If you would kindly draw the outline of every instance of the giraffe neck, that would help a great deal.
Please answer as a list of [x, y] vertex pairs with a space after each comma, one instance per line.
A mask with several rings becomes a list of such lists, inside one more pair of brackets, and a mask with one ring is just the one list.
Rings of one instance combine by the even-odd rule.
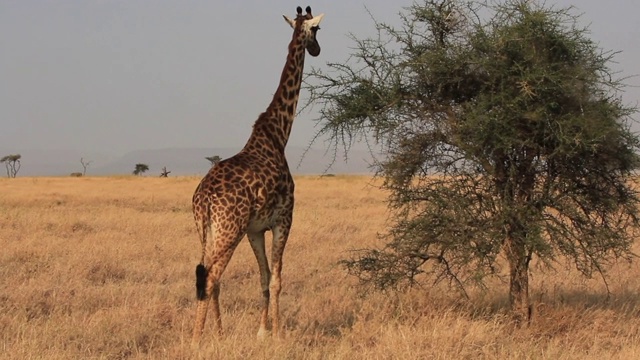
[[256, 149], [259, 151], [262, 146], [273, 146], [274, 149], [284, 153], [284, 149], [288, 141], [296, 111], [301, 86], [305, 55], [305, 49], [303, 45], [299, 40], [301, 35], [299, 30], [295, 30], [293, 37], [288, 47], [288, 55], [281, 76], [279, 84], [273, 98], [266, 111], [262, 113], [254, 124], [252, 134], [245, 146], [245, 150]]

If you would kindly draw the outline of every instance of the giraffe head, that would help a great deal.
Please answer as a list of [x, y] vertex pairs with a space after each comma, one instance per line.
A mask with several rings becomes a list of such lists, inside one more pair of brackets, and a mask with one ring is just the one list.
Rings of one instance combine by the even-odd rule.
[[298, 6], [297, 9], [297, 15], [295, 19], [292, 19], [283, 14], [285, 20], [294, 30], [294, 36], [297, 36], [310, 55], [315, 57], [319, 55], [320, 51], [320, 46], [316, 38], [316, 32], [320, 29], [319, 25], [324, 15], [312, 16], [310, 7], [306, 6], [306, 14], [302, 14], [302, 8]]

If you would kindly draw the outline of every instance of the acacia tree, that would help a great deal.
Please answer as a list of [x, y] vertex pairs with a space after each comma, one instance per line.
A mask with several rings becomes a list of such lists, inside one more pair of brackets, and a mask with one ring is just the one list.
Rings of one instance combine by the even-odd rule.
[[617, 258], [632, 259], [630, 247], [638, 229], [638, 195], [628, 179], [638, 162], [639, 139], [628, 129], [635, 109], [624, 105], [620, 98], [621, 80], [616, 80], [609, 67], [614, 53], [601, 51], [578, 24], [570, 9], [549, 8], [535, 2], [511, 0], [490, 7], [487, 3], [430, 0], [410, 7], [402, 14], [403, 24], [400, 29], [376, 22], [377, 38], [355, 39], [355, 51], [346, 63], [330, 63], [325, 71], [315, 69], [305, 81], [311, 92], [309, 103], [321, 103], [319, 137], [329, 136], [335, 148], [340, 144], [350, 145], [357, 138], [374, 139], [386, 155], [377, 165], [378, 175], [384, 178], [383, 187], [390, 191], [389, 206], [396, 213], [383, 248], [360, 251], [343, 263], [350, 272], [379, 288], [397, 288], [427, 279], [448, 279], [462, 289], [468, 284], [482, 284], [486, 276], [500, 274], [503, 256], [508, 264], [510, 305], [515, 320], [520, 323], [530, 316], [528, 279], [532, 257], [538, 257], [543, 265], [551, 266], [568, 257], [584, 275], [601, 274], [606, 284], [606, 265]]
[[208, 157], [206, 157], [204, 158], [210, 162], [212, 167], [214, 166], [222, 160], [222, 159], [220, 156], [216, 155]]
[[137, 176], [140, 175], [149, 170], [149, 166], [147, 164], [139, 163], [135, 165], [135, 168], [133, 172], [132, 173]]
[[19, 154], [10, 154], [0, 158], [0, 163], [4, 163], [6, 168], [7, 176], [9, 178], [15, 178], [21, 166], [21, 161], [20, 163], [21, 155]]

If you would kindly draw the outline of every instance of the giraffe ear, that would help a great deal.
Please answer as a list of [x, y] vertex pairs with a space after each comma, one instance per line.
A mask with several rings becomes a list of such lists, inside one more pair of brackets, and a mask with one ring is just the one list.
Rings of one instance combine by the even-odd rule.
[[322, 20], [324, 16], [324, 13], [322, 13], [318, 15], [309, 20], [307, 20], [307, 24], [308, 23], [310, 27], [315, 27], [319, 26], [319, 25]]
[[285, 15], [283, 15], [284, 20], [293, 28], [295, 28], [295, 21]]

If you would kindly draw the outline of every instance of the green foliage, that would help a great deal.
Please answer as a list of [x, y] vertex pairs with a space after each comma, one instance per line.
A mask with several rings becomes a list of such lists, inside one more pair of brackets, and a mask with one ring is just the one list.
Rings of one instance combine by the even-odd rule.
[[569, 257], [586, 276], [604, 272], [604, 266], [614, 258], [632, 259], [630, 247], [638, 228], [638, 197], [630, 177], [638, 164], [639, 139], [628, 129], [635, 109], [624, 105], [620, 99], [621, 80], [616, 80], [608, 66], [614, 54], [599, 49], [568, 9], [548, 8], [535, 2], [512, 0], [492, 7], [480, 2], [428, 1], [407, 9], [400, 29], [376, 22], [377, 38], [356, 40], [356, 51], [345, 64], [328, 64], [328, 73], [315, 69], [306, 81], [311, 93], [310, 101], [320, 103], [321, 129], [317, 137], [328, 136], [336, 147], [341, 144], [347, 148], [358, 138], [373, 138], [385, 151], [385, 158], [378, 163], [378, 172], [391, 194], [389, 202], [397, 217], [386, 237], [386, 248], [364, 251], [344, 263], [351, 272], [380, 288], [399, 287], [425, 279], [448, 279], [463, 288], [467, 283], [482, 284], [485, 276], [498, 273], [498, 255], [505, 251], [511, 270], [511, 284], [526, 294], [528, 263], [535, 255], [551, 266], [560, 257]]
[[135, 167], [134, 171], [132, 173], [137, 176], [140, 175], [149, 170], [149, 166], [146, 164], [138, 163], [140, 164], [136, 164]]

